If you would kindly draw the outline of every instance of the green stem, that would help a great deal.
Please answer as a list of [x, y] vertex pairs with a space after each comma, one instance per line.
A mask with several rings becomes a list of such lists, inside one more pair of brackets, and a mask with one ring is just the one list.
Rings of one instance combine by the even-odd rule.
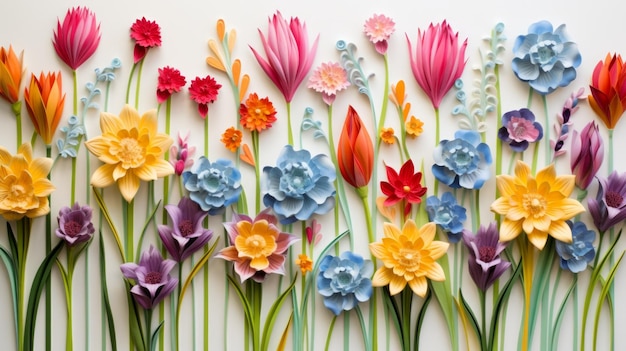
[[18, 346], [18, 351], [24, 351], [24, 319], [25, 315], [24, 302], [25, 292], [26, 260], [29, 244], [31, 226], [29, 217], [24, 217], [17, 221], [17, 240], [16, 238], [18, 249], [18, 286], [17, 315], [17, 334], [18, 338], [17, 342]]
[[[52, 301], [51, 297], [52, 291], [51, 280], [50, 278], [46, 280], [45, 292], [46, 296], [45, 321], [46, 330], [45, 337], [46, 345], [47, 349], [50, 349], [52, 342]], [[52, 249], [52, 219], [50, 211], [46, 214], [45, 233], [45, 243], [46, 255], [50, 253]], [[51, 146], [46, 144], [46, 157], [51, 159]], [[48, 205], [51, 206], [51, 195], [48, 195]], [[52, 179], [50, 172], [47, 176], [48, 180]], [[76, 158], [72, 158], [72, 161], [75, 162]], [[72, 190], [76, 187], [72, 184]], [[71, 203], [73, 206], [73, 201]]]
[[[440, 117], [439, 108], [435, 108], [435, 116], [436, 126], [435, 143], [435, 147], [439, 146], [440, 140]], [[435, 178], [434, 181], [434, 194], [432, 195], [438, 196], [438, 192], [439, 182], [437, 178]]]
[[204, 155], [207, 159], [209, 156], [209, 143], [208, 145], [209, 139], [209, 117], [207, 114], [207, 116], [204, 120]]
[[71, 163], [71, 178], [70, 199], [70, 204], [74, 204], [75, 203], [76, 195], [76, 185], [75, 187], [76, 181], [76, 177], [77, 161], [76, 157], [73, 157]]
[[[329, 330], [328, 331], [325, 345], [324, 350], [328, 351], [329, 350], [330, 342], [332, 334], [337, 317], [338, 316], [334, 315], [329, 326]], [[344, 318], [348, 319], [348, 315], [346, 312], [344, 315]]]
[[132, 66], [129, 76], [127, 86], [126, 92], [125, 103], [128, 104], [130, 100], [130, 94], [132, 79], [137, 66], [137, 65], [135, 62]]
[[[357, 192], [362, 200], [368, 235], [368, 242], [371, 243], [375, 242], [375, 236], [373, 230], [371, 213], [370, 211], [368, 197], [368, 186], [364, 186], [357, 189]], [[372, 340], [372, 347], [373, 351], [378, 350], [377, 323], [377, 289], [374, 289], [370, 302], [371, 306], [370, 313], [370, 332]], [[377, 265], [375, 256], [371, 253], [371, 259], [375, 270]]]
[[[609, 129], [608, 132], [609, 140], [608, 163], [608, 174], [612, 173], [614, 169], [614, 152], [613, 133], [613, 129]], [[610, 333], [610, 344], [614, 346], [614, 316], [615, 315], [611, 314]], [[611, 301], [615, 302], [615, 286], [613, 280], [609, 286], [609, 297]], [[609, 267], [614, 267], [615, 262], [615, 258], [614, 251], [612, 251], [609, 257]], [[609, 239], [611, 243], [615, 240], [615, 230], [612, 226], [609, 231]], [[613, 348], [610, 349], [613, 350]]]
[[139, 64], [139, 69], [137, 75], [137, 80], [135, 94], [135, 109], [138, 109], [139, 102], [140, 86], [142, 73], [143, 65], [145, 61], [146, 60], [142, 59]]
[[152, 333], [151, 328], [153, 312], [153, 309], [146, 309], [145, 311], [144, 309], [145, 324], [145, 328], [146, 332], [145, 341], [146, 344], [145, 351], [151, 351], [152, 349], [152, 339], [151, 335]]
[[67, 253], [68, 268], [67, 275], [66, 297], [67, 309], [67, 315], [66, 338], [66, 351], [73, 351], [73, 320], [72, 295], [73, 277], [76, 260], [72, 252], [73, 247], [69, 247]]
[[545, 119], [544, 137], [545, 153], [545, 163], [548, 164], [551, 158], [550, 156], [552, 149], [550, 143], [550, 132], [551, 128], [550, 124], [550, 120], [548, 112], [548, 107], [546, 95], [542, 95], [542, 99], [543, 103]]
[[254, 168], [255, 172], [255, 176], [256, 187], [257, 191], [255, 191], [255, 213], [260, 213], [261, 201], [260, 170], [259, 147], [260, 149], [259, 142], [259, 134], [256, 130], [251, 132], [255, 165]]
[[488, 333], [486, 318], [486, 294], [482, 289], [478, 289], [480, 299], [481, 309], [481, 341], [480, 339], [481, 346], [481, 350], [489, 350], [487, 343], [487, 340], [489, 340]]
[[22, 143], [22, 128], [21, 107], [21, 101], [17, 101], [11, 105], [12, 110], [16, 118], [16, 127], [17, 141], [17, 145], [16, 150], [20, 148], [19, 147]]
[[77, 72], [76, 70], [72, 70], [73, 84], [73, 115], [77, 117], [78, 109], [78, 97], [77, 78]]
[[402, 311], [402, 351], [411, 351], [411, 308], [413, 295], [413, 291], [406, 286], [401, 293]]
[[289, 145], [293, 145], [294, 144], [292, 127], [291, 124], [291, 104], [290, 102], [286, 102], [287, 115], [288, 133], [288, 143]]
[[388, 103], [389, 87], [389, 65], [387, 53], [383, 55], [384, 60], [385, 78], [383, 97], [381, 111], [379, 119], [378, 128], [377, 134], [380, 135], [385, 122]]

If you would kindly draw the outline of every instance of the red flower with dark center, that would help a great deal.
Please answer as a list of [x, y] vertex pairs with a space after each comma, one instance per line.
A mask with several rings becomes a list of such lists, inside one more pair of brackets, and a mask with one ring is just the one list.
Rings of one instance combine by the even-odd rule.
[[159, 74], [158, 79], [158, 83], [156, 95], [157, 95], [157, 100], [159, 104], [163, 103], [165, 101], [174, 93], [180, 92], [185, 85], [186, 84], [186, 80], [184, 76], [182, 76], [179, 70], [168, 66], [158, 69]]
[[131, 38], [135, 40], [134, 55], [134, 62], [135, 64], [143, 59], [146, 55], [149, 48], [161, 46], [161, 39], [160, 26], [154, 21], [147, 20], [144, 18], [136, 20], [131, 27]]
[[417, 204], [421, 203], [421, 197], [425, 195], [427, 188], [421, 185], [422, 176], [421, 172], [414, 173], [414, 165], [411, 159], [402, 165], [399, 174], [393, 168], [386, 166], [388, 182], [384, 181], [380, 183], [382, 192], [388, 197], [384, 202], [384, 206], [392, 206], [401, 201], [405, 201], [404, 214], [405, 216], [410, 213], [412, 204]]
[[216, 82], [215, 79], [207, 75], [205, 78], [196, 77], [193, 81], [192, 79], [189, 89], [190, 96], [192, 100], [198, 103], [198, 110], [202, 118], [206, 118], [208, 111], [208, 104], [212, 103], [216, 100], [218, 95], [218, 91], [222, 85]]

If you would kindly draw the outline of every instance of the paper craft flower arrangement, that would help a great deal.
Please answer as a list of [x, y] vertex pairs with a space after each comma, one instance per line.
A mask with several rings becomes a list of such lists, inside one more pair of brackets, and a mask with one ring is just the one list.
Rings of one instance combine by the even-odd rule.
[[[51, 31], [51, 54], [59, 58], [57, 71], [25, 74], [29, 53], [17, 50], [19, 42], [0, 48], [0, 92], [16, 130], [16, 145], [0, 145], [0, 214], [7, 224], [0, 243], [0, 256], [8, 274], [10, 296], [2, 300], [15, 331], [4, 334], [17, 350], [51, 349], [50, 336], [65, 328], [65, 350], [84, 349], [73, 342], [84, 332], [87, 346], [98, 343], [131, 350], [223, 348], [312, 350], [329, 349], [340, 338], [348, 348], [376, 350], [385, 346], [410, 351], [433, 343], [421, 334], [427, 328], [443, 329], [450, 337], [437, 345], [443, 349], [555, 350], [566, 327], [575, 349], [596, 348], [601, 315], [608, 324], [610, 345], [626, 345], [615, 332], [615, 316], [620, 306], [615, 280], [624, 252], [618, 242], [626, 215], [626, 174], [614, 167], [613, 134], [626, 107], [626, 71], [619, 53], [602, 54], [589, 78], [578, 73], [583, 55], [563, 23], [555, 29], [549, 21], [533, 23], [509, 45], [501, 23], [495, 25], [483, 47], [476, 48], [447, 21], [420, 25], [400, 43], [391, 39], [396, 30], [394, 19], [378, 13], [365, 20], [360, 34], [372, 44], [372, 57], [360, 57], [355, 43], [339, 39], [331, 56], [318, 52], [323, 33], [310, 33], [303, 18], [271, 13], [265, 29], [259, 17], [259, 37], [239, 59], [237, 32], [218, 19], [215, 33], [208, 33], [207, 68], [193, 79], [150, 53], [168, 48], [158, 21], [141, 16], [128, 26], [132, 57], [116, 58], [77, 90], [108, 27], [119, 23], [102, 22], [86, 7], [70, 8]], [[506, 110], [504, 75], [531, 89], [527, 105]], [[211, 112], [217, 104], [234, 116], [218, 139]], [[94, 337], [94, 327], [74, 325], [74, 318], [94, 319], [92, 313], [102, 315], [103, 332]], [[375, 96], [371, 69], [384, 66], [383, 97]], [[75, 299], [101, 298], [102, 309], [82, 312]], [[89, 263], [98, 267], [101, 279], [77, 275], [76, 268]], [[468, 51], [480, 49], [478, 69], [469, 72]], [[110, 89], [129, 73], [124, 96]], [[142, 83], [155, 91], [152, 99], [139, 98]], [[28, 252], [35, 239], [42, 240], [43, 254]], [[394, 67], [402, 64], [414, 77], [398, 77]], [[507, 308], [521, 315], [521, 322], [506, 321]], [[560, 102], [557, 92], [582, 85]], [[81, 294], [74, 294], [76, 279], [87, 281]], [[249, 91], [251, 78], [264, 83], [259, 91]], [[321, 96], [316, 102], [303, 96], [306, 89]], [[66, 310], [51, 308], [57, 298], [66, 302]], [[397, 44], [409, 50], [409, 57], [398, 56]], [[565, 313], [573, 313], [574, 323], [562, 323]], [[62, 284], [66, 296], [59, 297], [55, 284]], [[444, 323], [428, 322], [438, 312]], [[459, 128], [441, 130], [441, 121]], [[217, 323], [224, 327], [220, 334], [212, 330]]]

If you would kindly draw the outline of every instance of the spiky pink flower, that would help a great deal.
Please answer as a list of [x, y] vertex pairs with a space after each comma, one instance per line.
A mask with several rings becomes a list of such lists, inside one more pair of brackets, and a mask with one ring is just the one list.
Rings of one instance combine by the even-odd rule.
[[57, 28], [54, 33], [53, 44], [55, 50], [60, 59], [68, 65], [72, 70], [76, 70], [80, 66], [94, 54], [99, 44], [101, 36], [100, 30], [100, 26], [96, 21], [95, 14], [85, 7], [76, 7], [68, 10], [62, 24], [58, 19], [57, 24]]

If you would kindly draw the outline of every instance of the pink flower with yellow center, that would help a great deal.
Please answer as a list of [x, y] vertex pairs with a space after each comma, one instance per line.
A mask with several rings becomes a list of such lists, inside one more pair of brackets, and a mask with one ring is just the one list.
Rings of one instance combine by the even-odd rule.
[[387, 52], [388, 45], [387, 41], [395, 31], [395, 22], [390, 18], [384, 15], [375, 14], [366, 21], [364, 27], [364, 31], [369, 40], [374, 44], [377, 52], [383, 55]]
[[327, 105], [331, 105], [333, 103], [337, 93], [338, 92], [347, 88], [350, 84], [345, 70], [338, 62], [328, 62], [326, 63], [322, 63], [313, 73], [309, 79], [308, 86], [306, 87], [314, 89], [317, 92], [322, 93], [323, 100]]

